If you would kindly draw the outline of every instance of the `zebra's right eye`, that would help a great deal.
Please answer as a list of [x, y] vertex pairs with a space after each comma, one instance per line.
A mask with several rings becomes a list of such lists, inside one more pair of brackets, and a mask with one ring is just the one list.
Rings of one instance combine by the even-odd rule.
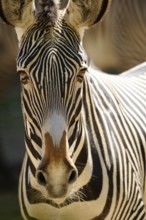
[[20, 76], [20, 81], [25, 85], [29, 83], [29, 76], [26, 71], [22, 70], [18, 71], [18, 72]]
[[88, 68], [84, 67], [83, 68], [82, 67], [77, 75], [77, 80], [78, 82], [82, 82], [86, 71], [87, 69]]

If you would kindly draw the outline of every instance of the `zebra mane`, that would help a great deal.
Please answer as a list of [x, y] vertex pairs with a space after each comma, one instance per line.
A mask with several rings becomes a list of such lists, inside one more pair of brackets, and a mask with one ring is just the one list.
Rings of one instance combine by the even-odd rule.
[[36, 10], [37, 8], [36, 15], [37, 19], [40, 21], [45, 20], [49, 22], [51, 24], [55, 23], [57, 21], [59, 12], [59, 5], [57, 0], [42, 0], [37, 2], [40, 4], [36, 4]]

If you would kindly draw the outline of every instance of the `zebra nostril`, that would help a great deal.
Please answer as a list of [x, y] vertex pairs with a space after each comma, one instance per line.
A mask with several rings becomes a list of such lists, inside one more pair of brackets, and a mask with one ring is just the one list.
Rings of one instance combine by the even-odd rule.
[[36, 179], [39, 184], [45, 186], [47, 183], [45, 176], [45, 174], [40, 170], [38, 170], [36, 174]]
[[69, 176], [68, 181], [69, 184], [71, 184], [75, 182], [78, 176], [78, 173], [76, 169], [72, 169]]

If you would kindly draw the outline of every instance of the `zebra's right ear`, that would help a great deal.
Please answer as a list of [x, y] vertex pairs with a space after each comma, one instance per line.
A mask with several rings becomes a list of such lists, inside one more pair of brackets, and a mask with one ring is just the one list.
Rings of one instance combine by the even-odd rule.
[[32, 11], [32, 0], [26, 0], [22, 1], [18, 0], [0, 0], [0, 16], [4, 22], [12, 26], [17, 27], [26, 28], [27, 25], [31, 23], [34, 18]]
[[108, 8], [109, 4], [111, 0], [70, 0], [69, 6], [67, 11], [67, 15], [66, 16], [68, 21], [76, 28], [84, 28], [82, 29], [88, 28], [101, 20], [105, 14]]

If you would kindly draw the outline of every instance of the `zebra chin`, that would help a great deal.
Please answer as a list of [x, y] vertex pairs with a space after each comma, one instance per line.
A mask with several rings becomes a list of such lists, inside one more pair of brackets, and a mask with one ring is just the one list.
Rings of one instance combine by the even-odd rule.
[[42, 190], [41, 194], [44, 198], [48, 200], [52, 200], [56, 203], [61, 203], [66, 200], [66, 199], [71, 197], [72, 187], [73, 186], [61, 185], [53, 185], [55, 186], [47, 185], [49, 186], [44, 189], [46, 190]]

